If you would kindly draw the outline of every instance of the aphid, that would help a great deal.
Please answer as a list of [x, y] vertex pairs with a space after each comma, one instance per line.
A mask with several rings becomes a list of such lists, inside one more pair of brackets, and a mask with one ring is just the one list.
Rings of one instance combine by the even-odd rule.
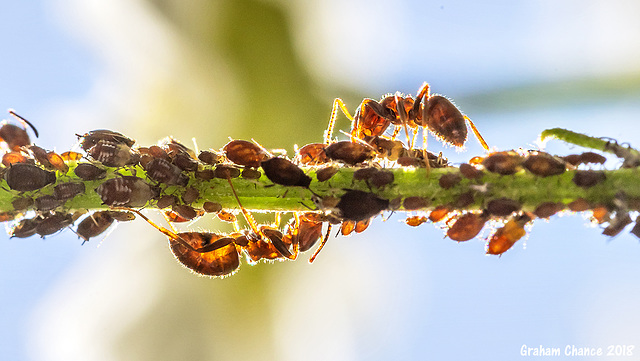
[[14, 210], [19, 211], [25, 210], [27, 209], [34, 204], [34, 202], [33, 198], [29, 197], [17, 197], [12, 201], [12, 205], [14, 209]]
[[532, 219], [524, 213], [523, 215], [512, 218], [502, 227], [497, 230], [490, 238], [487, 245], [487, 254], [500, 255], [509, 249], [520, 239], [527, 233], [523, 226]]
[[223, 210], [221, 210], [217, 212], [217, 217], [221, 220], [225, 222], [231, 223], [235, 223], [237, 221], [237, 217], [233, 213]]
[[213, 172], [214, 177], [217, 178], [223, 179], [236, 178], [240, 176], [241, 172], [239, 169], [233, 166], [222, 165], [218, 165]]
[[80, 178], [85, 181], [97, 180], [102, 179], [106, 177], [106, 169], [101, 168], [93, 164], [87, 163], [82, 163], [77, 165], [74, 169], [74, 173]]
[[454, 203], [456, 207], [460, 208], [464, 208], [474, 203], [475, 201], [475, 196], [473, 195], [476, 193], [472, 190], [465, 192], [458, 195]]
[[365, 231], [368, 227], [370, 225], [371, 219], [371, 218], [370, 218], [356, 222], [355, 228], [355, 232], [357, 233], [361, 233]]
[[328, 158], [332, 160], [341, 161], [349, 165], [353, 165], [373, 159], [376, 155], [376, 151], [371, 146], [357, 142], [345, 141], [341, 141], [331, 144], [325, 148], [325, 152]]
[[251, 168], [246, 168], [242, 170], [241, 174], [242, 178], [247, 179], [255, 180], [259, 179], [262, 175], [262, 173], [258, 170]]
[[353, 179], [356, 180], [364, 180], [366, 181], [370, 179], [377, 171], [378, 170], [374, 167], [368, 167], [364, 168], [361, 168], [354, 171], [353, 175]]
[[608, 208], [604, 206], [600, 205], [595, 207], [592, 210], [592, 217], [600, 224], [610, 220], [610, 213]]
[[310, 177], [305, 174], [303, 170], [287, 159], [278, 157], [275, 157], [261, 162], [261, 166], [264, 171], [267, 178], [274, 183], [285, 186], [298, 186], [308, 188], [312, 180]]
[[545, 177], [550, 176], [557, 175], [561, 174], [565, 172], [566, 166], [564, 162], [557, 158], [547, 153], [540, 153], [536, 154], [527, 156], [522, 165], [526, 169], [530, 172], [537, 176]]
[[445, 205], [440, 205], [436, 207], [430, 212], [428, 219], [432, 222], [438, 222], [444, 219], [452, 210], [451, 206]]
[[5, 142], [10, 150], [14, 151], [18, 151], [21, 147], [30, 145], [31, 141], [25, 128], [29, 126], [33, 131], [36, 137], [38, 137], [38, 131], [30, 122], [16, 113], [12, 110], [9, 110], [9, 113], [16, 118], [23, 124], [22, 128], [15, 125], [4, 122], [0, 128], [0, 140]]
[[83, 135], [76, 135], [83, 140], [80, 143], [81, 147], [84, 151], [88, 151], [93, 147], [103, 140], [108, 142], [118, 144], [122, 144], [129, 148], [136, 142], [120, 133], [109, 130], [102, 129], [98, 130], [91, 131]]
[[203, 203], [203, 208], [207, 213], [214, 213], [218, 212], [222, 210], [222, 206], [218, 203], [208, 201]]
[[14, 220], [19, 213], [18, 212], [8, 211], [6, 212], [0, 212], [0, 222], [5, 222]]
[[460, 242], [467, 241], [477, 236], [484, 226], [489, 217], [485, 214], [471, 213], [466, 213], [456, 219], [455, 223], [447, 230], [447, 236], [451, 239]]
[[39, 223], [42, 219], [40, 216], [33, 218], [25, 218], [21, 220], [14, 226], [9, 230], [10, 237], [25, 238], [32, 236], [36, 234], [36, 228]]
[[389, 208], [389, 200], [380, 198], [372, 193], [355, 190], [347, 190], [347, 192], [342, 195], [336, 207], [338, 211], [338, 217], [345, 220], [361, 221], [372, 217]]
[[232, 140], [223, 147], [223, 150], [227, 158], [232, 162], [238, 165], [256, 168], [260, 167], [261, 162], [267, 159], [269, 156], [264, 149], [254, 143], [243, 140]]
[[333, 165], [329, 165], [316, 171], [316, 177], [319, 182], [323, 182], [328, 180], [332, 177], [339, 171], [340, 167]]
[[158, 190], [145, 182], [145, 181], [134, 176], [123, 176], [106, 180], [95, 190], [100, 196], [104, 204], [111, 206], [117, 206], [140, 207], [144, 206], [148, 201], [158, 196]]
[[213, 169], [201, 169], [203, 170], [199, 170], [195, 171], [195, 178], [200, 180], [207, 181], [212, 179], [215, 177], [215, 173]]
[[32, 164], [34, 164], [33, 159], [29, 158], [24, 154], [22, 152], [16, 151], [11, 151], [4, 154], [3, 153], [2, 159], [2, 163], [5, 167], [9, 167], [13, 164], [21, 163]]
[[574, 176], [572, 180], [577, 186], [584, 188], [589, 188], [594, 186], [605, 181], [606, 179], [605, 173], [600, 171], [584, 170], [576, 170]]
[[121, 167], [134, 164], [139, 161], [139, 154], [132, 151], [130, 147], [123, 143], [120, 143], [107, 140], [100, 140], [86, 152], [93, 159], [109, 167]]
[[404, 198], [403, 202], [403, 206], [405, 210], [414, 210], [426, 208], [429, 204], [428, 200], [422, 197], [414, 196], [410, 196], [412, 197], [408, 197]]
[[637, 237], [640, 238], [640, 218], [636, 217], [635, 224], [631, 231], [629, 232], [631, 233]]
[[213, 165], [215, 165], [224, 161], [224, 155], [212, 150], [204, 150], [203, 152], [202, 150], [198, 156], [199, 160], [206, 164]]
[[47, 212], [53, 210], [63, 204], [63, 202], [52, 195], [45, 195], [35, 198], [35, 205], [36, 209], [40, 212]]
[[175, 165], [161, 158], [156, 158], [148, 162], [145, 167], [146, 173], [149, 178], [160, 183], [168, 185], [173, 185], [186, 186], [189, 180], [187, 176], [183, 174], [181, 169]]
[[135, 219], [134, 213], [122, 211], [96, 211], [85, 218], [79, 223], [76, 230], [76, 234], [86, 242], [91, 238], [96, 237], [104, 232], [112, 225], [114, 221], [129, 221]]
[[394, 182], [395, 177], [393, 173], [389, 171], [385, 170], [378, 170], [371, 176], [370, 176], [368, 180], [371, 185], [376, 188], [381, 188]]
[[567, 206], [571, 211], [576, 212], [582, 212], [587, 210], [591, 207], [589, 203], [583, 198], [579, 198], [569, 203]]
[[405, 222], [406, 224], [413, 227], [416, 227], [428, 221], [427, 217], [423, 215], [418, 216], [418, 215], [414, 216], [406, 217]]
[[488, 156], [482, 161], [482, 165], [489, 171], [495, 173], [503, 175], [510, 175], [516, 173], [520, 168], [522, 161], [522, 157], [514, 152], [506, 151], [499, 152], [493, 153]]
[[329, 158], [327, 156], [325, 152], [326, 145], [321, 143], [312, 143], [306, 145], [299, 149], [296, 155], [296, 159], [300, 164], [307, 165], [320, 165], [329, 162]]
[[65, 161], [77, 161], [81, 159], [83, 155], [80, 153], [72, 151], [67, 151], [60, 154], [61, 158]]
[[72, 224], [73, 222], [72, 215], [67, 213], [50, 213], [43, 216], [36, 226], [36, 233], [43, 237], [49, 235], [53, 234]]
[[480, 179], [484, 174], [484, 172], [471, 165], [467, 163], [464, 163], [459, 166], [459, 170], [460, 172], [465, 178], [470, 179]]
[[33, 191], [44, 187], [49, 184], [55, 183], [56, 180], [56, 176], [54, 172], [47, 171], [35, 165], [20, 163], [16, 163], [7, 169], [4, 176], [8, 186], [13, 190], [20, 191]]
[[61, 173], [65, 174], [69, 171], [69, 167], [65, 162], [63, 158], [58, 154], [52, 151], [48, 151], [50, 152], [47, 152], [47, 159], [51, 167], [56, 170], [61, 172]]
[[614, 140], [609, 140], [605, 145], [605, 150], [612, 152], [618, 157], [623, 159], [622, 168], [634, 168], [640, 166], [640, 153], [636, 150], [628, 146], [624, 146], [619, 144]]
[[205, 211], [201, 210], [198, 210], [193, 207], [186, 205], [173, 205], [171, 210], [184, 219], [183, 221], [187, 221], [195, 219], [195, 218], [203, 215]]
[[199, 198], [200, 194], [199, 190], [193, 187], [187, 187], [184, 192], [182, 196], [182, 202], [186, 204], [190, 204], [195, 201]]
[[606, 161], [606, 157], [594, 152], [585, 152], [581, 154], [580, 155], [580, 163], [587, 164], [604, 164]]
[[53, 196], [57, 199], [63, 201], [73, 198], [77, 195], [85, 192], [85, 184], [77, 182], [67, 182], [63, 183], [60, 183], [55, 186], [53, 192]]
[[340, 232], [343, 236], [347, 236], [351, 234], [355, 229], [356, 225], [356, 221], [348, 220], [341, 222]]
[[565, 208], [564, 203], [554, 202], [544, 202], [537, 206], [533, 213], [538, 217], [541, 218], [547, 219], [554, 215], [558, 212]]
[[168, 194], [164, 194], [159, 197], [156, 203], [157, 208], [162, 209], [172, 206], [179, 203], [178, 202], [179, 200], [177, 196]]
[[193, 158], [189, 155], [185, 153], [179, 153], [178, 155], [177, 153], [171, 162], [183, 171], [187, 171], [191, 172], [197, 170], [199, 163]]
[[444, 173], [439, 179], [439, 185], [444, 189], [449, 189], [458, 184], [461, 180], [461, 176], [455, 173]]
[[495, 199], [488, 202], [486, 209], [489, 214], [500, 217], [508, 216], [517, 211], [521, 209], [521, 204], [517, 201], [508, 198], [504, 198]]

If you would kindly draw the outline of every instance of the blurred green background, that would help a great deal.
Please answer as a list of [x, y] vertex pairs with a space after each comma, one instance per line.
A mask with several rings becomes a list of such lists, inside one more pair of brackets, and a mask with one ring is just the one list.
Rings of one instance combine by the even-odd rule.
[[[121, 131], [147, 146], [170, 134], [188, 145], [195, 136], [199, 149], [222, 147], [229, 138], [255, 139], [268, 148], [287, 148], [321, 140], [335, 96], [343, 98], [352, 111], [364, 97], [376, 98], [395, 90], [414, 94], [423, 81], [431, 82], [432, 92], [446, 94], [476, 123], [490, 145], [502, 149], [532, 146], [538, 134], [546, 128], [563, 127], [640, 144], [635, 117], [640, 107], [640, 26], [637, 21], [640, 5], [632, 1], [421, 2], [347, 1], [156, 1], [45, 0], [0, 5], [7, 18], [0, 31], [6, 53], [2, 61], [0, 99], [39, 126], [41, 146], [65, 150], [75, 144], [75, 134], [102, 127]], [[521, 345], [603, 347], [625, 343], [639, 347], [640, 246], [629, 233], [609, 241], [578, 215], [535, 224], [530, 236], [500, 258], [485, 256], [481, 238], [461, 245], [443, 238], [442, 230], [428, 224], [412, 230], [402, 224], [403, 215], [395, 214], [383, 222], [379, 216], [364, 235], [332, 238], [313, 266], [304, 261], [241, 266], [239, 273], [224, 280], [195, 277], [175, 262], [162, 235], [143, 222], [121, 225], [106, 238], [81, 245], [71, 231], [44, 239], [0, 239], [0, 353], [12, 360], [297, 360], [481, 359], [510, 360], [520, 356]], [[428, 147], [460, 163], [482, 151], [472, 139], [466, 153], [457, 153], [431, 139]], [[578, 152], [557, 143], [551, 143], [549, 151]], [[193, 228], [224, 227], [202, 219]], [[337, 127], [347, 130], [348, 122], [341, 117]]]

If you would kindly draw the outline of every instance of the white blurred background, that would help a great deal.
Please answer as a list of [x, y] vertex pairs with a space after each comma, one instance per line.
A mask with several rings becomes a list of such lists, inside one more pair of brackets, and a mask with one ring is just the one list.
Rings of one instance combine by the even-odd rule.
[[[532, 146], [542, 129], [561, 127], [597, 136], [606, 136], [640, 146], [636, 117], [640, 109], [640, 3], [633, 1], [438, 1], [313, 1], [301, 2], [245, 0], [228, 1], [122, 0], [36, 0], [2, 3], [0, 78], [0, 103], [33, 121], [41, 132], [38, 145], [63, 152], [75, 144], [75, 134], [102, 127], [122, 132], [146, 146], [169, 134], [189, 145], [195, 136], [201, 148], [222, 146], [229, 138], [255, 138], [267, 147], [287, 147], [321, 140], [334, 96], [343, 98], [352, 110], [363, 99], [397, 91], [414, 94], [423, 81], [429, 81], [433, 92], [448, 95], [475, 122], [490, 145], [502, 149]], [[12, 239], [0, 234], [0, 355], [7, 360], [245, 360], [352, 360], [475, 359], [514, 360], [522, 347], [606, 347], [610, 345], [636, 345], [635, 357], [640, 354], [640, 285], [640, 244], [628, 231], [611, 240], [579, 214], [553, 218], [550, 222], [536, 221], [530, 235], [501, 257], [485, 257], [481, 238], [459, 244], [443, 238], [443, 230], [428, 224], [410, 229], [397, 213], [384, 222], [378, 217], [363, 235], [332, 238], [313, 266], [304, 261], [241, 267], [239, 273], [225, 280], [197, 278], [174, 262], [163, 236], [141, 221], [121, 225], [105, 239], [83, 245], [71, 231], [45, 238]], [[482, 150], [473, 139], [463, 154], [444, 147], [449, 160], [462, 163]], [[548, 151], [562, 153], [581, 152], [556, 141], [548, 144]], [[431, 138], [429, 148], [439, 152], [443, 147]], [[206, 220], [194, 227], [210, 228]], [[343, 118], [337, 126], [349, 128]]]

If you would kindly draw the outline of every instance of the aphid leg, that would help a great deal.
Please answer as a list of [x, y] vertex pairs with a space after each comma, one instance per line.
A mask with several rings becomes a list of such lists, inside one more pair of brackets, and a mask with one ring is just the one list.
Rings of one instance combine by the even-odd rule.
[[310, 258], [309, 261], [309, 263], [313, 263], [315, 259], [319, 253], [324, 247], [328, 239], [332, 227], [331, 223], [328, 223], [328, 227], [325, 236], [315, 252], [314, 253]]
[[490, 150], [487, 144], [471, 119], [465, 115], [463, 119], [467, 120], [471, 128], [479, 142], [482, 146], [487, 152]]
[[32, 129], [37, 139], [39, 136], [39, 134], [35, 126], [26, 119], [16, 113], [13, 109], [10, 109], [8, 110], [9, 114], [10, 114], [16, 118], [24, 125], [26, 124], [27, 125]]
[[333, 133], [338, 112], [338, 107], [342, 111], [345, 116], [353, 123], [354, 121], [353, 117], [349, 113], [344, 103], [341, 98], [336, 98], [333, 103], [332, 108], [330, 119], [327, 129], [324, 134], [324, 144], [330, 144]]

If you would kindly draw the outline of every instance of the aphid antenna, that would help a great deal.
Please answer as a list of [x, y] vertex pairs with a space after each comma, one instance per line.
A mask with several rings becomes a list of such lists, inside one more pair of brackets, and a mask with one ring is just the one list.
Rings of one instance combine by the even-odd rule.
[[197, 156], [200, 153], [199, 150], [196, 139], [195, 137], [192, 137], [192, 141], [194, 146], [194, 151]]
[[253, 138], [251, 138], [251, 141], [263, 150], [270, 158], [273, 157], [273, 154], [270, 152], [258, 142]]
[[39, 134], [37, 130], [33, 124], [23, 117], [19, 115], [12, 109], [8, 109], [9, 114], [10, 114], [16, 118], [22, 123], [28, 125], [33, 131], [37, 139], [39, 136]]

